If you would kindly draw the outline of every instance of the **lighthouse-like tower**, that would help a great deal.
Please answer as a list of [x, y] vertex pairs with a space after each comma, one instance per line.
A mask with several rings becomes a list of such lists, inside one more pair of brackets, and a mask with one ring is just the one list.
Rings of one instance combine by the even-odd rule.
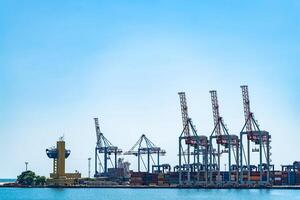
[[57, 142], [56, 147], [51, 147], [53, 148], [46, 149], [46, 153], [49, 158], [53, 159], [53, 171], [50, 175], [50, 179], [47, 181], [49, 185], [55, 185], [59, 186], [74, 185], [79, 178], [81, 178], [81, 174], [77, 172], [75, 173], [66, 173], [65, 170], [65, 159], [68, 158], [71, 152], [70, 150], [65, 149], [65, 142], [62, 136]]

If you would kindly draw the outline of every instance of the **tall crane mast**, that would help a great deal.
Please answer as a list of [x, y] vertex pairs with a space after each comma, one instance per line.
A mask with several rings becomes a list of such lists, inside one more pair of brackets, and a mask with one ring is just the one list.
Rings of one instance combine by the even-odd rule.
[[[187, 183], [190, 184], [191, 182], [191, 172], [200, 172], [200, 155], [203, 156], [202, 162], [202, 166], [205, 166], [204, 169], [207, 170], [208, 158], [208, 148], [209, 144], [206, 136], [198, 136], [196, 128], [193, 124], [191, 119], [188, 115], [188, 110], [185, 92], [179, 92], [181, 110], [183, 129], [179, 137], [179, 163], [178, 167], [179, 175], [179, 184], [182, 184], [183, 179], [187, 178]], [[185, 142], [185, 146], [182, 145], [182, 140], [186, 141]], [[185, 163], [186, 164], [182, 165], [182, 157]], [[191, 163], [191, 155], [194, 159]], [[206, 176], [206, 182], [207, 180], [207, 174]], [[198, 180], [199, 182], [199, 175]], [[183, 148], [186, 147], [186, 149]]]
[[184, 136], [189, 137], [190, 135], [190, 131], [188, 123], [189, 119], [188, 114], [188, 109], [187, 105], [185, 92], [179, 92], [178, 95], [179, 93], [180, 101], [182, 117], [182, 121], [184, 130]]
[[[113, 146], [112, 144], [104, 135], [100, 130], [99, 122], [98, 118], [94, 118], [96, 132], [97, 140], [95, 150], [95, 177], [102, 176], [102, 175], [106, 176], [108, 172], [108, 162], [110, 161], [113, 168], [117, 168], [117, 155], [120, 155], [123, 151], [116, 146]], [[110, 155], [114, 155], [114, 163], [113, 163]], [[99, 163], [99, 170], [102, 168], [102, 172], [101, 174], [98, 170], [98, 161]], [[103, 155], [103, 156], [102, 160], [99, 155]], [[104, 165], [101, 164], [103, 163]]]
[[209, 92], [211, 93], [212, 108], [213, 112], [214, 125], [216, 128], [215, 133], [216, 131], [216, 135], [221, 135], [221, 129], [220, 125], [219, 120], [223, 120], [222, 119], [220, 116], [219, 111], [219, 107], [217, 95], [217, 91], [213, 90]]
[[246, 127], [246, 131], [251, 132], [252, 130], [252, 124], [250, 118], [252, 114], [253, 116], [253, 113], [251, 113], [250, 108], [250, 103], [249, 96], [248, 87], [247, 85], [243, 85], [241, 86], [243, 99], [244, 112]]
[[[260, 176], [259, 180], [259, 184], [263, 184], [265, 182], [270, 183], [270, 169], [274, 166], [270, 164], [272, 161], [270, 157], [272, 152], [270, 152], [271, 148], [270, 144], [271, 140], [271, 136], [269, 132], [264, 130], [261, 130], [256, 120], [255, 120], [253, 112], [250, 111], [250, 103], [248, 89], [248, 85], [242, 85], [241, 87], [242, 91], [243, 103], [245, 122], [242, 130], [240, 134], [240, 151], [241, 153], [240, 166], [243, 166], [243, 155], [247, 166], [248, 175], [247, 173], [248, 179], [248, 183], [251, 183], [251, 164], [252, 152], [259, 152], [258, 161], [259, 174]], [[254, 143], [255, 145], [259, 145], [259, 149], [255, 148], [251, 150], [251, 144], [249, 143]], [[247, 141], [245, 145], [243, 145], [243, 135], [247, 135]], [[244, 156], [242, 153], [244, 146], [246, 147], [246, 153]], [[263, 175], [265, 172], [267, 175], [267, 179], [263, 181]], [[241, 174], [243, 174], [243, 167], [241, 167]], [[244, 182], [242, 176], [240, 182]]]
[[[239, 139], [237, 135], [229, 134], [228, 130], [223, 121], [223, 119], [220, 115], [219, 111], [219, 107], [217, 95], [217, 91], [215, 90], [211, 90], [210, 92], [211, 96], [213, 116], [214, 122], [214, 129], [210, 137], [210, 181], [212, 182], [213, 178], [212, 169], [213, 161], [215, 154], [217, 157], [217, 168], [218, 176], [220, 176], [221, 158], [221, 154], [226, 153], [228, 154], [228, 173], [231, 174], [231, 172], [235, 172], [237, 177], [238, 176], [239, 170], [239, 159], [238, 155]], [[213, 151], [213, 148], [212, 141], [214, 138], [216, 141], [217, 146], [216, 155]], [[232, 155], [234, 158], [235, 168], [233, 167], [232, 162]], [[217, 182], [221, 183], [223, 180], [219, 179]], [[221, 152], [221, 146], [225, 147], [224, 148]], [[232, 182], [231, 178], [228, 182], [230, 183]], [[238, 178], [234, 181], [238, 182]]]

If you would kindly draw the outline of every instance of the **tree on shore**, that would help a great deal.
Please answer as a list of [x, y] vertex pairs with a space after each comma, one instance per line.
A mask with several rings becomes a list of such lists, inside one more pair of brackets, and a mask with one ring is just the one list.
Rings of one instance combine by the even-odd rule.
[[22, 184], [20, 185], [35, 186], [40, 186], [45, 185], [46, 181], [46, 177], [44, 176], [35, 176], [37, 175], [33, 172], [29, 170], [21, 173], [22, 174], [17, 177], [17, 183]]
[[35, 185], [45, 185], [46, 181], [46, 177], [44, 176], [36, 176], [35, 183]]

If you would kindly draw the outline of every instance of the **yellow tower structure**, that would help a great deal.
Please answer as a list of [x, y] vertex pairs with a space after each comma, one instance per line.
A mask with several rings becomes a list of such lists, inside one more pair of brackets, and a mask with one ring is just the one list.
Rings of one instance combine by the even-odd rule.
[[81, 174], [77, 172], [75, 173], [66, 173], [65, 170], [65, 163], [66, 157], [67, 159], [70, 154], [70, 150], [66, 150], [65, 147], [65, 142], [62, 137], [61, 137], [59, 141], [57, 141], [56, 148], [54, 147], [49, 149], [45, 149], [48, 157], [53, 159], [53, 173], [50, 173], [50, 179], [46, 182], [50, 185], [61, 186], [65, 186], [74, 185], [79, 178], [81, 178]]
[[57, 164], [57, 173], [58, 177], [65, 177], [65, 142], [63, 141], [58, 141], [57, 144], [58, 155]]

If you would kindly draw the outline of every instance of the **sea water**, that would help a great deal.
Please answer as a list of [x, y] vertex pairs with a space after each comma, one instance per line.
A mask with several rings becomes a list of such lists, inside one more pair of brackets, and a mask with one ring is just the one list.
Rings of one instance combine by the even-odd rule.
[[287, 200], [300, 199], [300, 190], [283, 190], [275, 189], [271, 190], [261, 189], [244, 189], [240, 190], [236, 189], [223, 189], [219, 190], [215, 189], [108, 189], [100, 188], [96, 189], [92, 188], [82, 188], [74, 189], [70, 188], [66, 189], [48, 188], [0, 188], [0, 199], [11, 200], [51, 200], [59, 199], [60, 200], [126, 200], [197, 200], [206, 200], [210, 199], [227, 200], [260, 200], [258, 199], [267, 200]]
[[14, 182], [17, 180], [15, 179], [1, 179], [0, 177], [0, 183], [5, 183]]

